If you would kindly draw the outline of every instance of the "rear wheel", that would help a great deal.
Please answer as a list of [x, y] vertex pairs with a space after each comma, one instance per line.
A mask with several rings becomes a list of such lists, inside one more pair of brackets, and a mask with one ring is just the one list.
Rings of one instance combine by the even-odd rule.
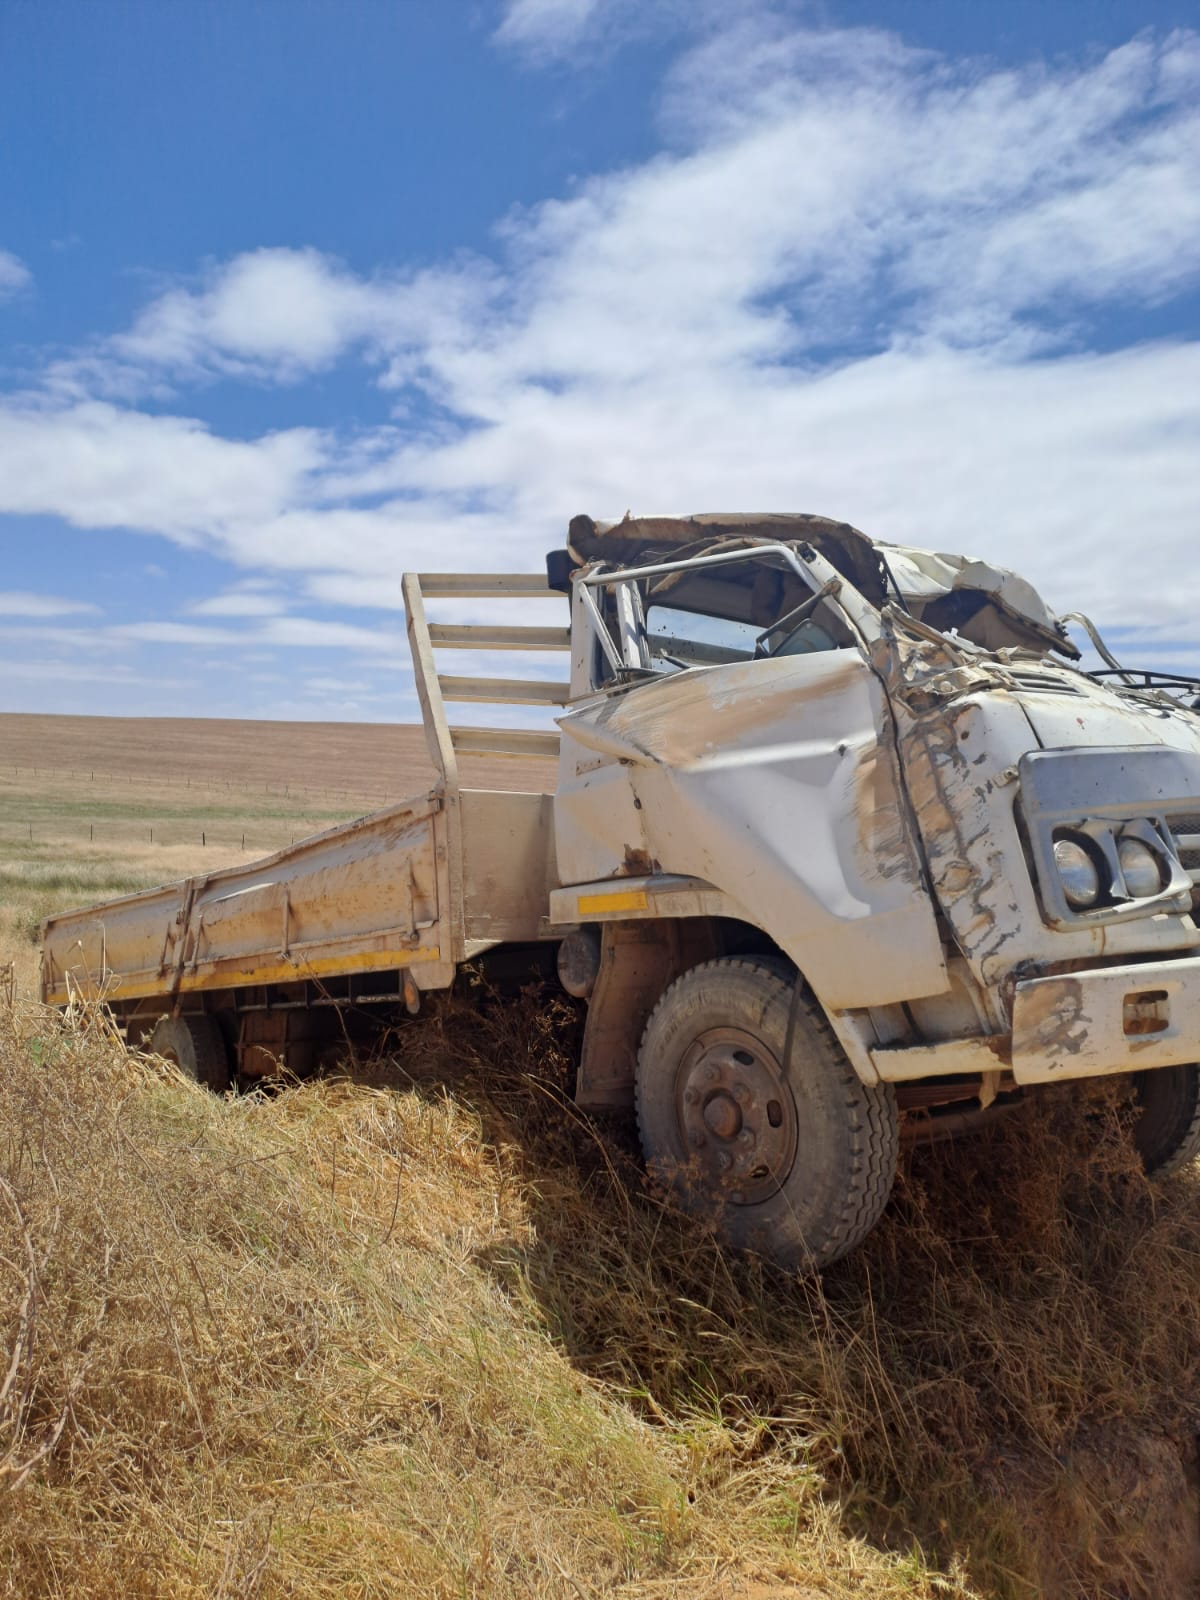
[[762, 958], [722, 958], [691, 969], [666, 990], [645, 1028], [637, 1068], [637, 1112], [643, 1150], [649, 1166], [691, 1213], [712, 1218], [729, 1244], [756, 1251], [790, 1270], [825, 1267], [855, 1247], [876, 1223], [892, 1190], [898, 1150], [898, 1112], [891, 1085], [864, 1086], [848, 1062], [813, 995], [780, 962]]
[[215, 1092], [223, 1092], [230, 1087], [232, 1079], [229, 1056], [223, 1033], [216, 1019], [207, 1015], [186, 1015], [175, 1018], [164, 1016], [156, 1024], [147, 1046], [148, 1051], [173, 1063], [188, 1077]]
[[1149, 1175], [1167, 1175], [1196, 1158], [1200, 1151], [1200, 1065], [1186, 1064], [1133, 1073], [1135, 1114], [1132, 1137]]

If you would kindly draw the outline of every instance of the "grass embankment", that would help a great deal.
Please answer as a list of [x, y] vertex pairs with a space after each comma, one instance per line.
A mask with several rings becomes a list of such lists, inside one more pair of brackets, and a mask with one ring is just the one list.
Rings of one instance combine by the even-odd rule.
[[1152, 1192], [1127, 1165], [1110, 1116], [1082, 1143], [1069, 1098], [1051, 1103], [1058, 1129], [1030, 1119], [969, 1148], [918, 1157], [868, 1248], [812, 1285], [725, 1254], [643, 1191], [621, 1131], [602, 1139], [565, 1104], [564, 1014], [527, 1004], [474, 1011], [459, 1002], [404, 1027], [372, 1071], [263, 1098], [219, 1100], [128, 1058], [93, 1017], [78, 1031], [31, 1007], [0, 1027], [0, 1579], [8, 1595], [135, 1596], [755, 1596], [1120, 1596], [1184, 1600], [1200, 1574], [1192, 1473], [1200, 1357], [1200, 1220], [1194, 1174]]

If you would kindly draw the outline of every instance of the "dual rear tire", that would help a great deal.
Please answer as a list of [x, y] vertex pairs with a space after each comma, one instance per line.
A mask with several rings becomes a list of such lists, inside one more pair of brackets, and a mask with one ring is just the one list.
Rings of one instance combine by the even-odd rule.
[[224, 1035], [216, 1019], [208, 1015], [182, 1015], [178, 1017], [163, 1016], [159, 1019], [146, 1045], [147, 1051], [172, 1063], [188, 1078], [215, 1092], [222, 1093], [231, 1087], [232, 1081], [230, 1058]]

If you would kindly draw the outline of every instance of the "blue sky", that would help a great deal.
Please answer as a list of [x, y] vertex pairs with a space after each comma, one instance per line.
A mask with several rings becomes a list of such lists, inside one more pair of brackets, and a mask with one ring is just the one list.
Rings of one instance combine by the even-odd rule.
[[400, 0], [0, 0], [0, 707], [11, 710], [404, 720], [414, 717], [398, 582], [406, 568], [536, 568], [575, 512], [815, 509], [895, 540], [980, 554], [1028, 573], [1058, 609], [1087, 608], [1131, 655], [1200, 671], [1200, 17], [1194, 5], [744, 0]]

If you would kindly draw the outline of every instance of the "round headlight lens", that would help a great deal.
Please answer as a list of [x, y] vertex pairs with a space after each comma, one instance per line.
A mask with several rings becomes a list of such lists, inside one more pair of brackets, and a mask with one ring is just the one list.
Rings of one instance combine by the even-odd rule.
[[1136, 838], [1126, 838], [1121, 841], [1118, 848], [1118, 856], [1128, 895], [1134, 898], [1143, 898], [1157, 894], [1163, 886], [1163, 874], [1157, 857], [1145, 842]]
[[1099, 868], [1088, 850], [1082, 845], [1071, 839], [1059, 839], [1053, 846], [1054, 860], [1068, 904], [1077, 909], [1085, 909], [1094, 905], [1100, 897], [1102, 884]]

